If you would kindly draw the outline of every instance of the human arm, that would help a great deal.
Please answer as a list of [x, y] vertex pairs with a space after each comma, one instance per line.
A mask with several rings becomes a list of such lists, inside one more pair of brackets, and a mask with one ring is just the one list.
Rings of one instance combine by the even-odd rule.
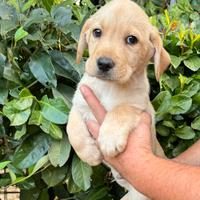
[[[178, 163], [173, 161], [163, 159], [155, 156], [152, 152], [151, 146], [150, 119], [147, 114], [143, 114], [142, 119], [137, 127], [130, 135], [126, 150], [115, 158], [105, 158], [112, 166], [118, 170], [120, 174], [132, 184], [136, 189], [152, 199], [159, 200], [200, 200], [200, 168], [183, 164]], [[90, 89], [84, 86], [84, 88], [82, 88], [82, 92], [85, 98], [92, 110], [97, 119], [98, 123], [91, 122], [87, 122], [88, 127], [94, 138], [98, 138], [98, 131], [101, 124], [106, 113], [105, 109], [100, 105], [100, 103], [92, 93]]]
[[200, 140], [198, 141], [193, 145], [185, 151], [175, 158], [173, 160], [177, 162], [191, 165], [196, 166], [200, 166]]

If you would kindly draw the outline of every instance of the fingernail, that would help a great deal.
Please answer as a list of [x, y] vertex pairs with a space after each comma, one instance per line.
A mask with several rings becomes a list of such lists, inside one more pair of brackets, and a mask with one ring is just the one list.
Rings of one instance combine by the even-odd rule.
[[80, 85], [80, 90], [82, 94], [85, 94], [86, 93], [86, 89], [84, 85], [82, 85], [81, 87]]

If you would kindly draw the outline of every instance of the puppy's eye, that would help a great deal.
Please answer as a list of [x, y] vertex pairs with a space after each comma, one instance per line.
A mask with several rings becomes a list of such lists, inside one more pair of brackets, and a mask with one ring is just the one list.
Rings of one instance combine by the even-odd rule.
[[137, 37], [132, 35], [131, 35], [127, 37], [125, 41], [126, 41], [127, 44], [132, 45], [136, 44], [138, 41]]
[[101, 29], [94, 29], [93, 32], [94, 37], [98, 38], [101, 37], [102, 33]]

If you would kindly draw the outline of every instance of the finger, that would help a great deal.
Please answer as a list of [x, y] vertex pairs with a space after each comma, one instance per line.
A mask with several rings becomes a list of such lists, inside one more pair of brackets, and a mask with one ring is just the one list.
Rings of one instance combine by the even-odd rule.
[[152, 148], [152, 137], [151, 128], [152, 124], [151, 115], [147, 113], [143, 112], [145, 113], [142, 113], [140, 121], [138, 125], [134, 131], [133, 130], [133, 134], [130, 134], [130, 138], [128, 139], [132, 142], [135, 141], [136, 147], [138, 144], [138, 148], [139, 146], [149, 150]]
[[94, 121], [90, 120], [88, 121], [86, 121], [86, 125], [87, 125], [89, 131], [95, 140], [96, 139], [98, 138], [99, 130], [100, 127], [98, 123]]
[[152, 122], [152, 118], [150, 114], [146, 112], [143, 112], [141, 116], [140, 122], [141, 121], [147, 125], [148, 126], [150, 126]]
[[88, 104], [92, 111], [92, 112], [94, 115], [99, 124], [102, 124], [103, 121], [105, 116], [106, 112], [105, 108], [102, 106], [100, 102], [97, 98], [93, 92], [88, 86], [84, 85], [83, 84], [80, 88], [82, 94], [84, 98]]

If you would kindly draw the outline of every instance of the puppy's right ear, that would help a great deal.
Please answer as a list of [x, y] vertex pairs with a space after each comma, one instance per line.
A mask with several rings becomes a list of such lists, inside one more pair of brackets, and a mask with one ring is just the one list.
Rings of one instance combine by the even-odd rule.
[[89, 28], [91, 23], [90, 24], [90, 19], [88, 19], [83, 26], [81, 31], [79, 40], [78, 44], [77, 53], [76, 59], [76, 63], [79, 64], [83, 55], [84, 50], [87, 48], [88, 44], [87, 45], [86, 32], [87, 32]]

